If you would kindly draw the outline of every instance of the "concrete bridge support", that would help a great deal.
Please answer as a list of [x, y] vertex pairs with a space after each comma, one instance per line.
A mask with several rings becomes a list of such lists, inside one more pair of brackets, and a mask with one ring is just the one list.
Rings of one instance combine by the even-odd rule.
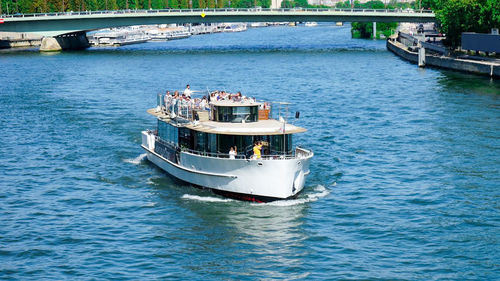
[[373, 39], [377, 39], [377, 35], [376, 37], [377, 32], [376, 27], [377, 29], [377, 23], [375, 22], [373, 22]]
[[421, 47], [418, 50], [418, 66], [421, 67], [425, 67], [426, 61], [426, 55], [425, 48]]
[[76, 32], [78, 33], [65, 34], [54, 37], [44, 37], [41, 42], [40, 51], [45, 52], [57, 51], [66, 50], [79, 50], [88, 48], [90, 45], [85, 32]]

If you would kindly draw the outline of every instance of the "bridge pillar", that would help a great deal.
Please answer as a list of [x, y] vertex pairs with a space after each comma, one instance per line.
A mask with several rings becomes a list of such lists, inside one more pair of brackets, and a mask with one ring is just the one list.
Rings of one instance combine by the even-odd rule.
[[378, 38], [376, 36], [377, 32], [376, 28], [377, 29], [376, 25], [377, 26], [376, 22], [373, 22], [373, 39], [374, 39]]
[[41, 42], [40, 51], [45, 52], [57, 51], [66, 50], [79, 50], [88, 48], [90, 45], [85, 32], [81, 31], [83, 32], [79, 32], [68, 34], [66, 34], [54, 37], [44, 37]]

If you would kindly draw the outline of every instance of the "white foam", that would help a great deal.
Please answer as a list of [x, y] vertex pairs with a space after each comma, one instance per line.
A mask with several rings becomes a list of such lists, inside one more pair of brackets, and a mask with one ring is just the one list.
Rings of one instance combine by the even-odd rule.
[[186, 194], [184, 194], [181, 198], [183, 199], [199, 201], [208, 202], [218, 202], [216, 203], [225, 202], [230, 202], [235, 200], [229, 199], [224, 199], [215, 197], [205, 196], [201, 196]]
[[260, 203], [256, 204], [252, 204], [250, 205], [261, 206], [277, 206], [284, 207], [298, 205], [316, 201], [320, 198], [322, 198], [326, 196], [331, 192], [323, 186], [319, 185], [314, 188], [315, 193], [310, 194], [306, 194], [305, 198], [294, 199], [288, 200], [282, 200], [274, 201], [267, 203], [264, 204]]
[[147, 154], [146, 153], [142, 153], [144, 154], [141, 154], [135, 158], [133, 159], [124, 159], [123, 161], [127, 163], [138, 165], [146, 158]]
[[314, 190], [316, 193], [306, 195], [311, 199], [314, 199], [314, 201], [320, 198], [327, 196], [327, 195], [331, 192], [322, 185], [319, 185], [315, 187]]
[[[274, 201], [267, 203], [250, 203], [250, 205], [255, 206], [275, 206], [284, 207], [298, 205], [316, 201], [321, 198], [326, 196], [331, 192], [322, 185], [318, 185], [313, 189], [315, 193], [305, 194], [305, 198], [294, 199], [288, 200], [280, 200]], [[180, 198], [188, 200], [192, 200], [206, 202], [213, 202], [218, 203], [236, 201], [228, 198], [222, 198], [207, 196], [201, 196], [195, 195], [185, 194]]]

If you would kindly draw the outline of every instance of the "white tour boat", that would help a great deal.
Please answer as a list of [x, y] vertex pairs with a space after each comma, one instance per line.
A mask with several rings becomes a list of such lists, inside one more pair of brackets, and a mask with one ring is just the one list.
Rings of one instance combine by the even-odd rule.
[[[147, 159], [174, 177], [199, 187], [208, 188], [217, 194], [236, 199], [263, 202], [296, 197], [303, 188], [313, 154], [312, 150], [292, 146], [292, 136], [307, 130], [284, 121], [283, 107], [287, 107], [288, 103], [274, 103], [260, 102], [238, 95], [220, 94], [210, 93], [208, 102], [204, 99], [187, 100], [170, 96], [158, 95], [158, 106], [147, 111], [157, 118], [157, 130], [142, 131], [142, 146], [147, 153]], [[229, 152], [236, 146], [236, 152]], [[277, 119], [271, 118], [275, 114]], [[261, 146], [255, 146], [260, 142]]]

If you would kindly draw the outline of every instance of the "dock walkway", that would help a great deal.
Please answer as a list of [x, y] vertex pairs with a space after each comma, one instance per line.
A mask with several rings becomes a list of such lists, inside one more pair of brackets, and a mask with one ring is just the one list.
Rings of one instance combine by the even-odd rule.
[[[436, 67], [470, 73], [484, 75], [496, 78], [500, 78], [500, 60], [492, 58], [484, 58], [478, 59], [478, 57], [472, 56], [451, 56], [425, 53], [425, 57], [423, 60], [426, 66]], [[417, 64], [419, 63], [419, 58], [418, 47], [409, 47], [399, 41], [399, 37], [392, 37], [387, 39], [386, 44], [388, 50], [404, 59]]]

